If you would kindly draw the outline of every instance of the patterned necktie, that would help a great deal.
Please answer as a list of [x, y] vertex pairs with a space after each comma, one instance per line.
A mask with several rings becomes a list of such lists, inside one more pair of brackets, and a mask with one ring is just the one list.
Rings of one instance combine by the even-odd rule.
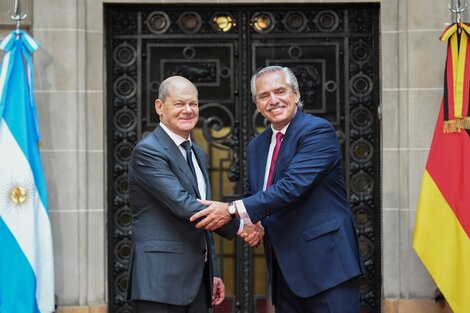
[[197, 182], [197, 178], [193, 162], [192, 161], [192, 155], [191, 142], [188, 140], [187, 140], [180, 144], [185, 149], [186, 153], [186, 159], [188, 163], [190, 169], [193, 175]]
[[267, 188], [271, 185], [273, 177], [275, 165], [276, 163], [277, 157], [279, 153], [280, 148], [284, 134], [280, 132], [279, 131], [276, 135], [276, 143], [273, 152], [270, 165], [268, 178], [266, 184], [266, 188]]

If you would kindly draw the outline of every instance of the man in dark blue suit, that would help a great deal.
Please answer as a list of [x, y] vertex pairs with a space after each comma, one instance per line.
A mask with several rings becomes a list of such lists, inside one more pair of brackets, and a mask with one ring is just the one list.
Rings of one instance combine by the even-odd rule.
[[261, 70], [252, 77], [251, 84], [252, 97], [259, 111], [272, 125], [249, 143], [247, 154], [247, 193], [244, 199], [228, 204], [217, 202], [207, 202], [208, 208], [194, 215], [191, 219], [206, 217], [196, 225], [212, 231], [228, 223], [235, 213], [247, 222], [256, 223], [261, 220], [265, 229], [264, 244], [268, 268], [271, 280], [273, 301], [277, 313], [358, 313], [360, 309], [358, 278], [364, 272], [353, 217], [347, 200], [341, 167], [342, 163], [341, 153], [334, 129], [326, 120], [301, 112], [302, 104], [297, 80], [291, 70], [285, 67], [271, 66]]

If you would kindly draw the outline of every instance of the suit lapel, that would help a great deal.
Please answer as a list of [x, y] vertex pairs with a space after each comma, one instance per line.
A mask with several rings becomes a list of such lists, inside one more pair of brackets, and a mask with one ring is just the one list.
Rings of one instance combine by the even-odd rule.
[[195, 154], [199, 167], [201, 170], [203, 174], [205, 180], [206, 186], [206, 199], [210, 199], [211, 197], [210, 182], [209, 175], [207, 169], [204, 152], [198, 145], [193, 142], [193, 150]]
[[155, 136], [158, 138], [162, 145], [163, 149], [167, 151], [168, 155], [168, 159], [176, 164], [185, 177], [189, 180], [192, 186], [194, 191], [198, 197], [200, 197], [199, 192], [197, 186], [197, 182], [195, 178], [192, 174], [188, 164], [186, 160], [180, 150], [173, 141], [168, 135], [161, 127], [157, 127], [154, 131]]
[[302, 113], [299, 109], [289, 125], [287, 129], [281, 145], [274, 170], [272, 183], [274, 183], [279, 179], [278, 174], [281, 170], [288, 166], [284, 160], [292, 153], [294, 153], [294, 149], [290, 147], [292, 144], [295, 136], [294, 135], [302, 118]]
[[271, 127], [263, 132], [260, 136], [260, 143], [256, 146], [257, 150], [256, 152], [257, 156], [254, 160], [260, 162], [260, 166], [255, 166], [254, 169], [256, 169], [257, 173], [258, 182], [255, 190], [261, 190], [263, 189], [265, 174], [266, 164], [269, 151], [269, 147], [271, 142], [272, 132]]

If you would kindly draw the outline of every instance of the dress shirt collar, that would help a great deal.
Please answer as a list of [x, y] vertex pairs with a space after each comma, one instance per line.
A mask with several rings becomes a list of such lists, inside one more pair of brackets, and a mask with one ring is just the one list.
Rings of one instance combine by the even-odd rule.
[[289, 127], [290, 123], [290, 122], [279, 131], [273, 128], [272, 124], [271, 126], [272, 132], [272, 139], [273, 137], [275, 142], [276, 134], [279, 132], [281, 132], [284, 136], [286, 132], [288, 127]]
[[186, 139], [177, 134], [172, 131], [166, 126], [162, 123], [160, 121], [160, 127], [165, 131], [178, 147], [180, 147], [181, 143], [182, 143], [187, 140], [189, 140], [191, 143], [191, 136], [190, 136]]

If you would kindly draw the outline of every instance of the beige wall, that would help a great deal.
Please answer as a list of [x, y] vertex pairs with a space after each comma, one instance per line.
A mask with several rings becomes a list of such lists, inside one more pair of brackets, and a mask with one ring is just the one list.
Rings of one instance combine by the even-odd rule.
[[[50, 215], [53, 229], [56, 271], [56, 293], [63, 313], [70, 306], [70, 312], [102, 312], [106, 299], [106, 176], [105, 125], [106, 121], [104, 83], [103, 2], [99, 0], [22, 0], [23, 8], [30, 15], [24, 24], [43, 47], [35, 53], [36, 93], [41, 133], [44, 144], [42, 154], [48, 185]], [[446, 1], [412, 0], [382, 0], [381, 5], [382, 126], [383, 130], [382, 150], [383, 160], [383, 288], [385, 312], [445, 312], [431, 301], [436, 287], [413, 251], [411, 245], [417, 200], [431, 137], [442, 95], [442, 77], [446, 45], [437, 40], [445, 23], [451, 20]], [[0, 38], [13, 27], [7, 12], [14, 0], [0, 0]], [[248, 3], [251, 1], [225, 0], [184, 1], [198, 3]], [[374, 1], [295, 1], [300, 2], [378, 2]], [[122, 2], [144, 2], [161, 3], [170, 1], [109, 1], [105, 3]], [[286, 1], [255, 1], [280, 3]]]

